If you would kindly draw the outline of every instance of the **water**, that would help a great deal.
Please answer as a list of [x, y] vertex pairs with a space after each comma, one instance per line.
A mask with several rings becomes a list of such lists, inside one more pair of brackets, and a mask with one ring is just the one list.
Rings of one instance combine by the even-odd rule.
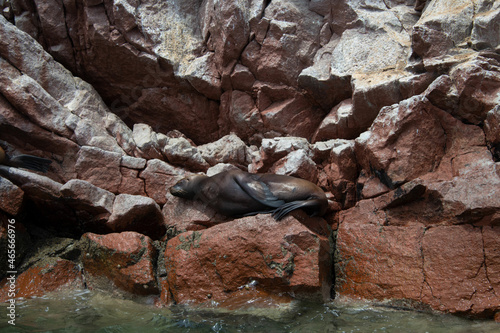
[[487, 333], [500, 332], [500, 325], [492, 321], [469, 320], [449, 315], [439, 315], [414, 311], [394, 310], [362, 304], [344, 304], [332, 303], [324, 305], [300, 303], [278, 309], [261, 309], [249, 307], [243, 310], [229, 311], [217, 308], [207, 309], [179, 306], [161, 309], [144, 303], [116, 298], [109, 295], [84, 290], [78, 292], [53, 294], [48, 296], [26, 300], [18, 300], [16, 308], [16, 325], [12, 326], [7, 323], [6, 304], [1, 305], [0, 310], [2, 314], [0, 325], [0, 332], [96, 332], [109, 333], [144, 332], [273, 332], [323, 332], [327, 333], [340, 332], [419, 332]]

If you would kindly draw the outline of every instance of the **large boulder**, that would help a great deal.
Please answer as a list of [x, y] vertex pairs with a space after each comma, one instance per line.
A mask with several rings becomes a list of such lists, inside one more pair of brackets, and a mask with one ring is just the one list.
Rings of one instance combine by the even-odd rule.
[[[286, 218], [278, 223], [268, 215], [257, 215], [217, 225], [206, 230], [184, 232], [168, 242], [165, 254], [165, 262], [167, 273], [168, 290], [162, 290], [162, 294], [172, 296], [171, 301], [178, 303], [223, 301], [249, 284], [255, 287], [256, 291], [262, 290], [273, 294], [286, 293], [299, 297], [320, 300], [329, 299], [331, 285], [330, 274], [331, 266], [329, 242], [327, 238], [314, 233], [292, 216]], [[248, 298], [254, 297], [256, 293], [249, 293]], [[308, 218], [303, 223], [308, 223]]]

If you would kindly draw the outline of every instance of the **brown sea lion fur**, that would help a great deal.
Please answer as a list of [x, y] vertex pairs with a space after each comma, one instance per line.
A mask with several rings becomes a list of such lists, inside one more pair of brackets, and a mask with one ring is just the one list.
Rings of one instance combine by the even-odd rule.
[[306, 180], [290, 176], [271, 174], [253, 174], [234, 169], [229, 171], [222, 172], [211, 177], [197, 174], [183, 179], [169, 189], [173, 195], [183, 198], [200, 200], [221, 214], [228, 216], [237, 217], [255, 215], [261, 213], [272, 213], [275, 219], [279, 220], [294, 209], [302, 209], [313, 216], [321, 216], [327, 211], [328, 203], [325, 193], [316, 185]]

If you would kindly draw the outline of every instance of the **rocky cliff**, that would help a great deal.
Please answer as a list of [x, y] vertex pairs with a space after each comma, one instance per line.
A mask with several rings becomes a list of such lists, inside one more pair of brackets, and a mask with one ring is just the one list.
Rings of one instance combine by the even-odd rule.
[[[489, 0], [400, 0], [370, 1], [286, 0], [233, 2], [212, 0], [165, 1], [145, 0], [8, 0], [0, 2], [0, 145], [11, 155], [26, 153], [54, 160], [47, 175], [0, 165], [1, 249], [7, 253], [9, 222], [15, 223], [19, 297], [38, 295], [63, 287], [111, 288], [125, 294], [152, 296], [158, 305], [193, 302], [239, 306], [249, 299], [259, 299], [266, 305], [304, 298], [322, 301], [335, 296], [411, 302], [437, 310], [480, 317], [493, 317], [500, 309], [500, 2]], [[302, 177], [320, 185], [330, 197], [330, 210], [324, 218], [311, 218], [298, 211], [279, 223], [266, 215], [229, 220], [198, 204], [173, 197], [166, 190], [184, 175], [202, 171], [210, 175], [231, 167], [257, 172], [269, 172]], [[4, 279], [1, 299], [6, 299], [7, 283]], [[2, 263], [1, 276], [10, 269]]]

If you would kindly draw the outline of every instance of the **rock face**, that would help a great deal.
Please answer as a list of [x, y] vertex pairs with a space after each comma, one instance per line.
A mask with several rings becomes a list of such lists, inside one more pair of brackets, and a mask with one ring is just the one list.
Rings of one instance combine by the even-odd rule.
[[[89, 286], [158, 298], [160, 304], [214, 301], [228, 302], [232, 297], [266, 295], [288, 301], [296, 296], [321, 300], [330, 295], [330, 284], [337, 295], [369, 299], [411, 300], [441, 311], [481, 317], [500, 316], [498, 234], [500, 226], [500, 39], [498, 33], [500, 3], [488, 0], [376, 1], [339, 0], [245, 1], [129, 1], [109, 0], [27, 1], [13, 0], [0, 3], [0, 145], [9, 155], [32, 154], [53, 160], [46, 175], [0, 165], [0, 250], [7, 248], [6, 221], [13, 218], [20, 227], [19, 280], [27, 282], [22, 295], [31, 296], [29, 280], [41, 272], [54, 272], [54, 285], [40, 278], [42, 294], [62, 286], [81, 287], [82, 275], [92, 281]], [[293, 175], [317, 183], [328, 195], [330, 209], [323, 218], [309, 218], [299, 211], [278, 224], [267, 215], [232, 220], [207, 209], [202, 204], [173, 197], [167, 190], [182, 178], [197, 172], [215, 173], [234, 167], [247, 171]], [[47, 239], [59, 244], [46, 254], [42, 247], [28, 247]], [[64, 245], [69, 238], [79, 242], [71, 251]], [[37, 260], [43, 253], [50, 261]]]
[[[277, 223], [269, 216], [262, 216], [249, 217], [218, 225], [202, 231], [193, 231], [182, 233], [168, 242], [165, 255], [168, 289], [161, 292], [167, 295], [171, 294], [172, 300], [177, 303], [223, 301], [249, 284], [255, 289], [255, 295], [262, 290], [272, 294], [293, 293], [297, 297], [304, 297], [319, 300], [327, 300], [330, 296], [330, 264], [331, 256], [328, 238], [316, 235], [292, 216]], [[252, 293], [247, 297], [252, 298]]]

